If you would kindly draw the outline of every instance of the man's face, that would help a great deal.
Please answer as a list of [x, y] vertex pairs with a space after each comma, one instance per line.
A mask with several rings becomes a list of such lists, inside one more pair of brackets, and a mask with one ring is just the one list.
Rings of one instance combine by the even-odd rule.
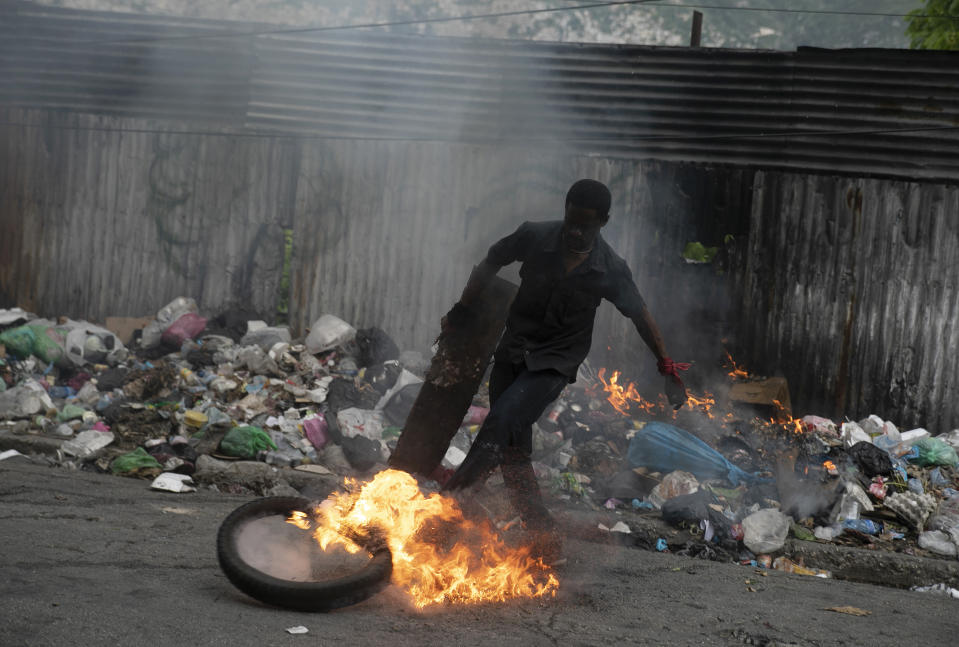
[[567, 251], [578, 253], [585, 253], [592, 249], [596, 238], [600, 230], [607, 222], [609, 216], [600, 216], [595, 209], [589, 209], [567, 204], [562, 232], [564, 244]]

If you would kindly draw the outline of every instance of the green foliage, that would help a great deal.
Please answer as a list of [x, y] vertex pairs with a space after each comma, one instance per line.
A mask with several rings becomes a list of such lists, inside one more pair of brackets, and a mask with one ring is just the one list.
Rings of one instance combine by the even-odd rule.
[[293, 229], [284, 229], [284, 254], [282, 271], [278, 291], [279, 292], [277, 306], [277, 321], [278, 325], [284, 325], [289, 323], [289, 305], [291, 286], [290, 280], [293, 246]]
[[959, 0], [925, 0], [923, 7], [910, 12], [907, 21], [908, 25], [906, 31], [911, 40], [911, 47], [918, 49], [953, 50], [959, 49]]

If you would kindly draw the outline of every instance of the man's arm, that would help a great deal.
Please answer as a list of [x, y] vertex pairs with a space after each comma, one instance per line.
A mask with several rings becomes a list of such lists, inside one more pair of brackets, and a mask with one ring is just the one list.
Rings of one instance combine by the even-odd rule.
[[629, 274], [625, 274], [614, 302], [618, 309], [630, 318], [640, 336], [656, 358], [658, 372], [667, 377], [665, 387], [666, 394], [673, 407], [677, 409], [687, 400], [687, 393], [679, 371], [689, 369], [689, 364], [674, 362], [668, 355], [659, 328], [639, 294]]
[[649, 348], [656, 358], [658, 363], [667, 357], [665, 346], [657, 324], [644, 304], [641, 311], [632, 317], [631, 319], [638, 333]]

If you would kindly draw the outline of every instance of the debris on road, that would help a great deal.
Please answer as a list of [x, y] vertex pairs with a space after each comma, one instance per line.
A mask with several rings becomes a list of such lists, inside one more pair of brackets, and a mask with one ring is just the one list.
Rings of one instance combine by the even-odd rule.
[[[400, 351], [382, 328], [357, 329], [332, 314], [321, 315], [303, 338], [240, 311], [206, 317], [193, 299], [180, 296], [149, 319], [111, 319], [128, 343], [104, 326], [66, 319], [48, 321], [21, 310], [0, 310], [0, 448], [27, 453], [32, 439], [60, 448], [50, 461], [65, 466], [151, 480], [151, 487], [184, 493], [207, 487], [230, 493], [326, 496], [345, 477], [371, 478], [385, 467], [430, 365], [420, 352]], [[895, 423], [873, 414], [859, 421], [835, 421], [819, 415], [794, 416], [784, 379], [752, 377], [736, 367], [723, 393], [690, 393], [689, 406], [676, 413], [665, 400], [647, 400], [618, 373], [584, 365], [578, 377], [533, 427], [533, 467], [553, 505], [608, 515], [596, 524], [611, 539], [650, 549], [822, 577], [830, 574], [788, 553], [791, 541], [956, 561], [959, 538], [959, 429], [937, 434], [922, 428], [901, 431]], [[490, 409], [485, 382], [475, 397], [435, 475], [445, 474], [459, 466]], [[505, 528], [516, 512], [505, 506], [493, 521]], [[502, 478], [493, 476], [486, 488], [502, 488]]]

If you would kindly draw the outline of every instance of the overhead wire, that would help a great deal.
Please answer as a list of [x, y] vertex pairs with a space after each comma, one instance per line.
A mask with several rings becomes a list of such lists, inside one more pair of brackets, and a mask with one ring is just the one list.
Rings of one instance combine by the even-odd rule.
[[86, 45], [160, 42], [184, 40], [241, 38], [256, 36], [285, 35], [422, 25], [496, 19], [500, 18], [596, 9], [630, 5], [677, 9], [700, 9], [794, 14], [831, 15], [855, 17], [885, 17], [923, 19], [944, 19], [959, 20], [959, 15], [946, 14], [942, 15], [929, 14], [856, 11], [847, 11], [836, 9], [802, 9], [701, 4], [677, 4], [653, 0], [612, 0], [574, 5], [448, 16], [362, 23], [288, 28], [284, 27], [252, 30], [239, 32], [217, 32], [198, 34], [161, 35], [115, 39], [79, 40], [73, 43]]

